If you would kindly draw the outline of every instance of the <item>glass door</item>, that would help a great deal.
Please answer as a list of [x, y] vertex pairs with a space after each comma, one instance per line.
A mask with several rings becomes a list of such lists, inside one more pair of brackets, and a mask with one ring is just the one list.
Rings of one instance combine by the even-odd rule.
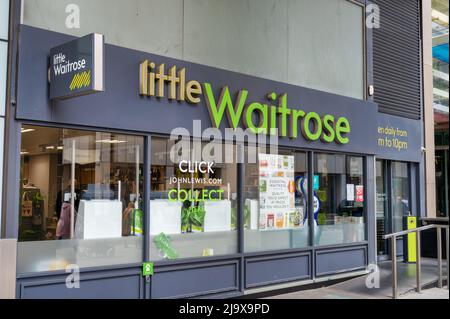
[[388, 248], [387, 241], [382, 238], [388, 232], [389, 226], [388, 198], [387, 175], [387, 161], [377, 160], [376, 163], [376, 211], [377, 243], [377, 254], [379, 259], [387, 259], [388, 253]]
[[377, 254], [379, 260], [383, 260], [388, 259], [390, 254], [388, 242], [383, 239], [383, 235], [404, 230], [404, 218], [410, 214], [410, 188], [409, 163], [401, 162], [378, 160], [376, 162], [376, 212], [377, 234]]
[[392, 178], [392, 189], [391, 196], [392, 202], [393, 232], [398, 232], [404, 230], [404, 218], [410, 214], [410, 180], [408, 170], [408, 163], [402, 162], [391, 162]]
[[448, 189], [448, 161], [449, 153], [448, 149], [437, 149], [436, 152], [436, 181], [437, 213], [437, 217], [448, 217], [449, 206]]

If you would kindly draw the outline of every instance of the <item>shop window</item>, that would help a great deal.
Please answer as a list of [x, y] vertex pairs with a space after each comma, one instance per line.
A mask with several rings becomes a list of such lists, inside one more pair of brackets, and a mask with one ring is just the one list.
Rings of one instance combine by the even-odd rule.
[[18, 273], [27, 273], [65, 269], [69, 265], [87, 267], [141, 262], [142, 258], [143, 184], [143, 138], [136, 136], [24, 125], [22, 129], [21, 152], [21, 164], [18, 248]]
[[244, 244], [245, 252], [254, 252], [307, 247], [309, 242], [308, 218], [307, 213], [307, 160], [306, 153], [280, 150], [278, 154], [266, 154], [266, 152], [249, 147], [248, 153], [258, 153], [256, 161], [252, 161], [249, 155], [245, 169], [245, 173]]
[[5, 116], [6, 90], [7, 92], [7, 66], [8, 62], [7, 58], [8, 54], [8, 43], [5, 41], [1, 41], [0, 39], [0, 116]]
[[235, 152], [235, 146], [218, 143], [202, 143], [198, 141], [174, 141], [162, 138], [152, 138], [151, 186], [150, 215], [150, 260], [173, 260], [185, 258], [204, 257], [233, 254], [238, 252], [237, 245], [238, 241], [237, 230], [237, 163], [225, 163], [225, 152]]
[[408, 163], [400, 162], [392, 162], [392, 203], [393, 211], [392, 215], [393, 219], [393, 232], [398, 232], [404, 230], [404, 217], [410, 215], [410, 194], [409, 189], [410, 181], [408, 171]]
[[0, 39], [5, 40], [9, 39], [8, 38], [9, 22], [9, 2], [11, 1], [5, 0], [0, 0]]
[[360, 242], [365, 240], [365, 216], [364, 207], [365, 197], [364, 184], [363, 161], [362, 157], [328, 154], [315, 154], [315, 173], [317, 181], [314, 192], [314, 241], [316, 246], [331, 245]]

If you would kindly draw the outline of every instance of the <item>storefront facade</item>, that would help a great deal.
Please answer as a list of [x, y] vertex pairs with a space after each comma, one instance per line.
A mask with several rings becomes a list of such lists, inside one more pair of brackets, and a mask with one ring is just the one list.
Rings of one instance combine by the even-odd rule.
[[[308, 46], [321, 46], [312, 40], [305, 46], [290, 39], [287, 51], [310, 59], [305, 65], [294, 59], [282, 64], [283, 55], [264, 52], [257, 39], [234, 43], [230, 33], [221, 36], [246, 52], [245, 42], [250, 41], [248, 54], [267, 55], [262, 61], [251, 63], [253, 56], [238, 56], [220, 64], [213, 59], [230, 59], [233, 49], [223, 56], [207, 48], [208, 43], [183, 44], [182, 55], [166, 50], [146, 48], [149, 44], [126, 43], [130, 33], [123, 38], [105, 35], [105, 44], [101, 43], [101, 55], [86, 72], [66, 83], [49, 73], [83, 67], [83, 59], [67, 61], [59, 51], [59, 47], [79, 38], [52, 26], [44, 27], [30, 15], [38, 3], [27, 0], [14, 6], [14, 33], [17, 83], [13, 116], [9, 121], [7, 195], [4, 237], [18, 239], [16, 298], [156, 298], [235, 297], [262, 291], [323, 281], [366, 273], [367, 265], [377, 263], [377, 255], [387, 255], [379, 231], [402, 230], [404, 216], [423, 214], [421, 181], [423, 181], [422, 124], [421, 120], [381, 113], [373, 98], [373, 31], [366, 26], [367, 8], [365, 1], [336, 0], [336, 8], [308, 3], [311, 13], [326, 12], [350, 39], [354, 56], [336, 48], [336, 61], [329, 61], [325, 70], [307, 70], [314, 60]], [[242, 7], [225, 8], [222, 1], [214, 1], [215, 8], [190, 0], [182, 6], [185, 30], [183, 41], [196, 41], [201, 30], [206, 38], [224, 28], [208, 29], [210, 19], [198, 20], [206, 11], [220, 19]], [[254, 2], [245, 17], [235, 20], [249, 29], [253, 25], [245, 20], [260, 9], [262, 15], [269, 5]], [[274, 13], [290, 15], [289, 5], [300, 11], [303, 1], [287, 2], [285, 7], [271, 7]], [[80, 270], [79, 287], [68, 287], [67, 276], [74, 270]], [[97, 76], [105, 80], [100, 92], [85, 92]], [[302, 25], [290, 25], [304, 42], [311, 38], [301, 33]], [[143, 277], [143, 265], [148, 261], [153, 267], [153, 274]], [[69, 93], [59, 100], [58, 93], [65, 84]], [[351, 78], [354, 72], [354, 86], [338, 77]], [[302, 75], [309, 75], [302, 86]], [[284, 72], [295, 74], [284, 78]]]

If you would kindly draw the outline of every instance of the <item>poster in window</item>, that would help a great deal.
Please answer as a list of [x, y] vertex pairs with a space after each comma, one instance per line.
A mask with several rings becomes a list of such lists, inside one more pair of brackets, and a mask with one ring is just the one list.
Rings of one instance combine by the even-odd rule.
[[263, 154], [259, 154], [259, 178], [260, 206], [259, 229], [275, 229], [298, 228], [303, 226], [303, 218], [304, 212], [302, 208], [295, 206], [295, 195], [294, 156]]
[[360, 203], [364, 202], [364, 187], [362, 185], [358, 185], [357, 187], [356, 185], [356, 202]]

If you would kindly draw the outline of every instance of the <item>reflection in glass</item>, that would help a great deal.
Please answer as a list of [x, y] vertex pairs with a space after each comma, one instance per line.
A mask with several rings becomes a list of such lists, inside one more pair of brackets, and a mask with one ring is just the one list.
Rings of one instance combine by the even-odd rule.
[[0, 0], [0, 39], [4, 40], [8, 40], [9, 22], [9, 5], [10, 1], [8, 0]]
[[446, 150], [436, 150], [436, 185], [437, 193], [436, 191], [437, 207], [437, 217], [448, 217], [449, 206], [448, 193], [448, 161], [449, 153], [448, 149]]
[[315, 154], [315, 173], [318, 177], [318, 182], [315, 188], [314, 194], [315, 222], [315, 245], [329, 245], [360, 242], [365, 240], [365, 226], [364, 203], [365, 199], [363, 165], [363, 158], [351, 156], [328, 154]]
[[150, 209], [150, 231], [151, 239], [150, 260], [171, 260], [183, 258], [215, 256], [237, 253], [237, 209], [236, 205], [237, 177], [237, 163], [224, 163], [224, 153], [228, 146], [234, 153], [234, 146], [220, 143], [206, 143], [186, 141], [173, 141], [161, 138], [152, 138], [151, 194]]
[[386, 241], [382, 238], [386, 233], [388, 218], [388, 200], [385, 169], [386, 162], [381, 160], [377, 160], [376, 163], [376, 211], [377, 233], [377, 251], [378, 255], [385, 255], [388, 253], [387, 250]]
[[408, 164], [401, 162], [392, 162], [392, 191], [393, 223], [393, 232], [396, 232], [404, 230], [404, 226], [403, 223], [404, 217], [409, 215], [410, 211], [409, 204], [409, 185]]
[[5, 114], [6, 93], [7, 89], [6, 90], [7, 78], [7, 68], [8, 60], [7, 62], [8, 50], [8, 43], [6, 42], [0, 41], [0, 116], [4, 116]]
[[82, 267], [141, 262], [142, 258], [142, 230], [143, 212], [142, 198], [143, 138], [137, 136], [33, 126], [22, 126], [21, 159], [21, 196], [19, 214], [19, 226], [18, 269], [19, 273], [44, 271], [63, 269], [69, 264], [75, 264]]
[[307, 206], [307, 166], [306, 153], [280, 150], [278, 155], [266, 154], [265, 150], [257, 150], [253, 147], [248, 147], [248, 153], [257, 154], [259, 158], [254, 162], [250, 161], [251, 156], [247, 156], [248, 160], [245, 167], [245, 198], [244, 219], [245, 223], [244, 246], [245, 252], [254, 252], [309, 247], [309, 238]]

